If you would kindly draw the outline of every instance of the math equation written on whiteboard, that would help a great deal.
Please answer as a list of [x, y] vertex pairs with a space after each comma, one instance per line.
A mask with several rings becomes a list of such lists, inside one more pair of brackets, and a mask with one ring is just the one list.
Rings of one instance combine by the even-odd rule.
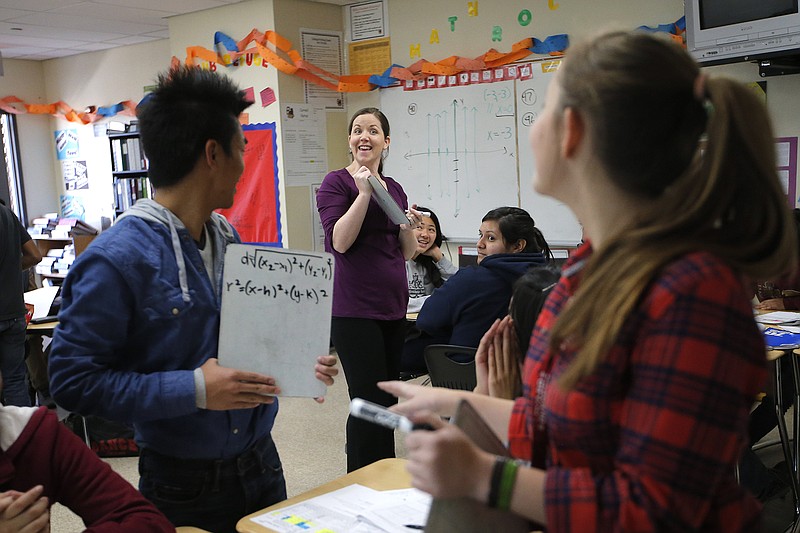
[[[321, 258], [316, 255], [304, 255], [298, 252], [288, 254], [272, 249], [254, 248], [243, 252], [240, 261], [246, 270], [253, 270], [260, 273], [254, 280], [251, 276], [228, 278], [223, 289], [227, 292], [235, 291], [250, 296], [262, 296], [274, 299], [286, 298], [296, 303], [306, 301], [317, 303], [331, 297], [331, 291], [325, 288], [307, 286], [303, 282], [311, 278], [319, 278], [331, 281], [333, 274], [333, 261], [331, 257]], [[264, 283], [262, 279], [271, 279], [269, 273], [286, 274], [300, 283]]]
[[315, 378], [314, 366], [319, 355], [327, 354], [329, 349], [333, 286], [334, 263], [332, 255], [324, 252], [313, 252], [240, 244], [232, 244], [227, 247], [224, 263], [218, 355], [221, 366], [259, 372], [275, 379], [284, 396], [300, 396], [317, 397], [325, 394], [325, 386]]

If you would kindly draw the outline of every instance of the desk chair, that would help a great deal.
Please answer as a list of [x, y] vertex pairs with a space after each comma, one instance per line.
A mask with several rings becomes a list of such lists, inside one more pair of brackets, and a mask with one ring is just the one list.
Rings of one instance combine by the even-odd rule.
[[[472, 391], [477, 384], [474, 359], [477, 348], [444, 344], [433, 344], [425, 347], [424, 356], [430, 378], [431, 386]], [[466, 357], [469, 361], [462, 363], [451, 359], [452, 355]]]

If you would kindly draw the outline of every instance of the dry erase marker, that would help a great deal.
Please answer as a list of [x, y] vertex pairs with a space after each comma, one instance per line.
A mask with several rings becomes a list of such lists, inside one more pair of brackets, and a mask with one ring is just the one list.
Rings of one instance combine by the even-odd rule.
[[[427, 217], [431, 217], [431, 213], [428, 211], [418, 211], [421, 215]], [[406, 210], [407, 215], [410, 214], [410, 210], [408, 210], [407, 212]]]
[[354, 398], [350, 404], [350, 414], [358, 418], [392, 429], [398, 429], [404, 432], [408, 432], [418, 429], [425, 429], [429, 430], [434, 428], [426, 424], [415, 425], [409, 419], [402, 415], [395, 413], [380, 405], [358, 398]]

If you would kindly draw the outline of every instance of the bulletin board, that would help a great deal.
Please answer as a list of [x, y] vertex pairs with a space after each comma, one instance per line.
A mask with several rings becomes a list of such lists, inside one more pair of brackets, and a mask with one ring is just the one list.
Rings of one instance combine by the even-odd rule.
[[280, 220], [277, 144], [275, 134], [275, 123], [243, 124], [242, 129], [247, 142], [244, 155], [244, 171], [237, 185], [233, 204], [231, 208], [218, 210], [238, 231], [243, 242], [281, 246], [282, 242]]

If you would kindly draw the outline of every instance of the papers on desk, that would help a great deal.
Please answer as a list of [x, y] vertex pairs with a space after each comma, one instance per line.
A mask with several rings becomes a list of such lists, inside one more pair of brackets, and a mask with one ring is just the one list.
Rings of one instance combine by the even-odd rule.
[[787, 311], [777, 311], [756, 315], [755, 318], [756, 322], [764, 324], [800, 326], [800, 313]]
[[794, 333], [800, 333], [800, 313], [796, 312], [782, 311], [777, 311], [756, 315], [755, 319], [762, 331], [763, 331], [766, 325], [771, 325], [779, 326], [782, 329]]
[[58, 291], [59, 287], [55, 286], [51, 287], [45, 287], [26, 292], [24, 294], [24, 302], [33, 305], [34, 309], [32, 318], [39, 318], [47, 316]]
[[416, 489], [407, 489], [379, 491], [357, 484], [353, 485], [251, 518], [253, 522], [281, 533], [303, 532], [350, 533], [384, 532], [389, 533], [409, 533], [418, 529], [406, 527], [408, 525], [424, 526], [431, 504], [431, 496]]
[[800, 334], [785, 330], [772, 327], [766, 327], [763, 332], [764, 337], [766, 341], [767, 346], [772, 349], [795, 349], [800, 347]]

